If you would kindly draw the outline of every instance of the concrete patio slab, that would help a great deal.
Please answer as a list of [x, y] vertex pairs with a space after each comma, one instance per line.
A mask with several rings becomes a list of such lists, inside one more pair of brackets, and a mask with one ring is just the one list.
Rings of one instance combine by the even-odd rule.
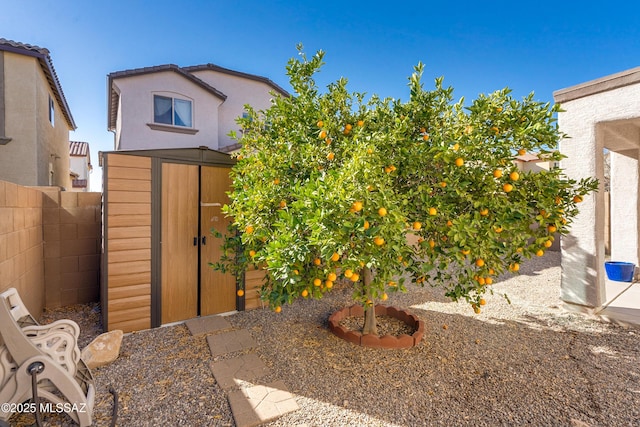
[[212, 356], [216, 356], [252, 348], [257, 346], [256, 341], [251, 336], [248, 330], [241, 329], [243, 330], [238, 330], [207, 336], [207, 340]]
[[280, 417], [285, 414], [299, 409], [298, 404], [281, 381], [277, 381], [267, 385], [257, 385], [245, 389], [234, 391], [229, 393], [228, 398], [237, 427], [249, 427], [256, 426]]
[[251, 381], [266, 375], [268, 372], [266, 365], [261, 361], [257, 354], [251, 353], [230, 359], [217, 362], [212, 362], [210, 365], [212, 372], [217, 382], [226, 392], [238, 386], [238, 381]]
[[223, 317], [215, 315], [211, 315], [213, 316], [208, 316], [191, 319], [186, 321], [185, 324], [189, 330], [192, 335], [195, 335], [207, 333], [214, 332], [226, 329], [229, 329], [233, 326]]
[[640, 326], [640, 283], [636, 282], [635, 283], [615, 282], [607, 281], [607, 297], [608, 301], [602, 310], [596, 314], [610, 321], [627, 325], [631, 325]]

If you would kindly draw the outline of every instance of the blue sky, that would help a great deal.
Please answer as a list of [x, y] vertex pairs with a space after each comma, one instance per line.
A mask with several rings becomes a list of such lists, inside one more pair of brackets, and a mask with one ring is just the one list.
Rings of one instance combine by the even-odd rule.
[[407, 78], [420, 60], [426, 65], [424, 82], [428, 88], [435, 77], [445, 76], [445, 84], [455, 87], [454, 97], [471, 98], [509, 86], [519, 98], [533, 91], [539, 101], [553, 101], [553, 91], [635, 67], [640, 65], [640, 4], [617, 0], [606, 2], [558, 1], [515, 2], [511, 1], [379, 1], [361, 2], [339, 1], [166, 1], [4, 0], [0, 10], [0, 37], [48, 48], [78, 129], [70, 135], [71, 140], [89, 141], [95, 170], [92, 179], [92, 190], [99, 190], [97, 151], [113, 150], [113, 135], [107, 131], [106, 74], [115, 71], [171, 63], [183, 66], [213, 63], [224, 67], [268, 77], [286, 89], [290, 88], [285, 73], [286, 60], [296, 55], [296, 43], [302, 43], [309, 55], [320, 49], [326, 51], [326, 64], [317, 80], [322, 86], [343, 76], [348, 78], [350, 90], [404, 99], [408, 97]]

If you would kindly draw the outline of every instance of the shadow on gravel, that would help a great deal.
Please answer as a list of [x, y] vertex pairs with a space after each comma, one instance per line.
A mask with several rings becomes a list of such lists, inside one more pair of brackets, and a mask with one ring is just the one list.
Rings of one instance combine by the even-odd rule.
[[[493, 323], [470, 317], [424, 310], [414, 310], [427, 324], [424, 341], [419, 347], [408, 350], [381, 350], [358, 347], [336, 338], [316, 321], [293, 314], [275, 317], [267, 312], [235, 318], [242, 327], [254, 328], [260, 355], [272, 372], [286, 383], [292, 393], [311, 402], [300, 405], [306, 411], [313, 411], [316, 400], [318, 412], [326, 407], [364, 414], [389, 425], [570, 425], [577, 420], [592, 425], [636, 425], [640, 423], [640, 358], [639, 337], [636, 332], [611, 325], [597, 324], [593, 331], [573, 329], [570, 322], [566, 325], [554, 323], [554, 319], [527, 315], [518, 320], [503, 320]], [[297, 412], [287, 415], [274, 425], [322, 422], [323, 414], [310, 415]], [[260, 326], [266, 322], [272, 323], [267, 332]]]

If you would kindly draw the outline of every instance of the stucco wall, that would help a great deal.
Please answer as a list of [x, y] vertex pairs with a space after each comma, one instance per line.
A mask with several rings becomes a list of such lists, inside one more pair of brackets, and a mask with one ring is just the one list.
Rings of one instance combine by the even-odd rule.
[[211, 70], [204, 70], [191, 73], [228, 96], [227, 100], [223, 104], [220, 109], [219, 116], [219, 121], [220, 125], [218, 134], [219, 146], [222, 147], [236, 143], [228, 135], [231, 130], [238, 131], [239, 127], [236, 123], [236, 119], [242, 116], [245, 104], [251, 105], [254, 109], [259, 110], [268, 109], [271, 105], [270, 101], [272, 97], [269, 92], [273, 90], [271, 86], [259, 81], [253, 80]]
[[[119, 125], [116, 129], [116, 146], [117, 150], [142, 149], [177, 148], [194, 148], [202, 146], [218, 150], [218, 109], [222, 100], [175, 72], [168, 71], [116, 79], [114, 84], [120, 93], [120, 107], [118, 113]], [[192, 100], [193, 128], [199, 130], [195, 135], [159, 130], [153, 130], [147, 124], [153, 123], [153, 94]], [[174, 129], [181, 130], [180, 126]]]
[[[37, 133], [36, 137], [37, 151], [37, 161], [36, 166], [38, 173], [38, 185], [49, 185], [50, 162], [54, 173], [51, 184], [67, 189], [71, 189], [71, 182], [69, 172], [69, 126], [62, 113], [62, 108], [57, 104], [41, 67], [36, 65], [35, 70], [36, 99], [35, 104]], [[54, 126], [49, 122], [49, 97], [54, 101]]]
[[55, 104], [55, 112], [54, 127], [49, 120], [49, 97], [52, 91], [36, 58], [9, 52], [4, 52], [5, 116], [5, 135], [13, 139], [7, 144], [0, 147], [0, 178], [21, 185], [49, 185], [49, 163], [53, 161], [54, 179], [52, 184], [66, 188], [70, 187], [69, 168], [69, 126], [62, 113], [61, 105]]
[[[0, 179], [23, 185], [38, 185], [38, 179], [36, 153], [36, 141], [37, 129], [35, 124], [36, 112], [36, 101], [35, 68], [37, 64], [34, 58], [8, 52], [4, 53], [5, 116], [5, 135], [13, 139], [8, 144], [0, 147]], [[44, 185], [49, 183], [40, 183]]]
[[[556, 92], [554, 96], [564, 110], [557, 115], [560, 129], [570, 137], [560, 142], [560, 151], [568, 157], [562, 160], [561, 166], [570, 177], [574, 179], [593, 177], [600, 179], [599, 192], [588, 195], [579, 206], [580, 212], [573, 222], [570, 234], [562, 239], [562, 287], [561, 296], [564, 301], [588, 307], [600, 307], [605, 301], [604, 281], [605, 275], [603, 264], [605, 260], [604, 246], [605, 238], [605, 196], [603, 183], [604, 171], [603, 149], [606, 147], [614, 150], [640, 144], [638, 140], [617, 137], [616, 129], [623, 129], [627, 122], [640, 116], [640, 83], [630, 83], [627, 76], [619, 75]], [[614, 188], [611, 189], [612, 224], [621, 220], [616, 215]], [[615, 86], [615, 81], [619, 81], [623, 76], [626, 80], [623, 86]], [[615, 243], [614, 238], [616, 233], [612, 227], [612, 254]]]

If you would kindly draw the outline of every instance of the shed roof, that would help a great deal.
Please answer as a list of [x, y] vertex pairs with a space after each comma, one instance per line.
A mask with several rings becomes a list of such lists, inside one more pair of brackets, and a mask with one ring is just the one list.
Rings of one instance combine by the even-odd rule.
[[77, 128], [68, 105], [52, 61], [49, 50], [38, 46], [14, 41], [2, 38], [0, 38], [0, 51], [5, 51], [33, 57], [37, 59], [46, 77], [50, 87], [58, 104], [61, 108], [63, 114], [70, 128], [74, 130]]

